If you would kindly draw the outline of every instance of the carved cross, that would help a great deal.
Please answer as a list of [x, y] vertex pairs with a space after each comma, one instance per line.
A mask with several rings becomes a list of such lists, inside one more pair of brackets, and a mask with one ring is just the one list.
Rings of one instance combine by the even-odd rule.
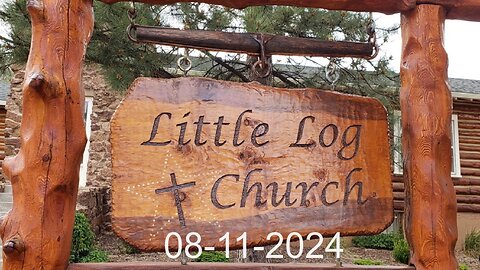
[[170, 175], [172, 184], [172, 186], [164, 188], [156, 189], [155, 192], [156, 194], [160, 194], [169, 192], [173, 192], [173, 195], [175, 200], [175, 204], [177, 208], [178, 217], [180, 224], [182, 228], [186, 227], [186, 224], [182, 206], [181, 207], [181, 202], [185, 199], [185, 195], [181, 196], [179, 190], [185, 188], [193, 186], [195, 186], [195, 182], [194, 181], [178, 185], [176, 179], [175, 173], [171, 173]]

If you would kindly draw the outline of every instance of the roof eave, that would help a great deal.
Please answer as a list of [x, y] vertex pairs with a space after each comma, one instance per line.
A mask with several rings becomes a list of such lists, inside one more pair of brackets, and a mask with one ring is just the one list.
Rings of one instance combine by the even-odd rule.
[[480, 94], [468, 93], [456, 92], [452, 92], [452, 96], [455, 98], [459, 98], [474, 99], [480, 99]]

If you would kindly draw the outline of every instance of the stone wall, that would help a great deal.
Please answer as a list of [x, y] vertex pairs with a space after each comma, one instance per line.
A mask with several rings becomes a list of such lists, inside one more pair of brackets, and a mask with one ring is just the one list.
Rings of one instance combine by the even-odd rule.
[[110, 89], [101, 73], [101, 69], [96, 65], [89, 65], [84, 69], [83, 76], [83, 83], [87, 96], [93, 96], [93, 109], [91, 119], [90, 154], [88, 165], [87, 186], [102, 187], [110, 187], [112, 178], [111, 161], [111, 145], [109, 140], [110, 134], [110, 121], [114, 113], [122, 98], [122, 94], [117, 91]]
[[6, 104], [6, 111], [7, 109], [5, 124], [5, 156], [12, 156], [17, 154], [20, 147], [20, 126], [22, 115], [22, 88], [24, 76], [24, 66], [15, 66], [11, 68], [14, 72], [14, 76], [11, 81], [11, 90], [8, 98]]
[[112, 232], [111, 225], [111, 191], [110, 187], [96, 187], [91, 186], [87, 187], [83, 187], [79, 188], [77, 200], [77, 204], [76, 209], [86, 215], [90, 221], [93, 231], [98, 234], [101, 233], [105, 233], [109, 234]]
[[[110, 120], [115, 110], [122, 98], [122, 93], [110, 89], [107, 84], [98, 65], [89, 64], [85, 66], [82, 81], [86, 97], [93, 97], [93, 106], [91, 118], [90, 155], [88, 163], [87, 182], [87, 187], [80, 187], [77, 203], [77, 209], [83, 212], [88, 216], [92, 223], [93, 229], [97, 232], [110, 230], [111, 194], [110, 196], [112, 174], [111, 167], [111, 148], [109, 140], [110, 132]], [[6, 106], [7, 111], [5, 137], [6, 147], [6, 156], [14, 155], [18, 152], [20, 145], [20, 126], [22, 114], [22, 91], [23, 79], [25, 75], [23, 67], [18, 67], [14, 70], [15, 74], [11, 82], [11, 92], [8, 100]]]

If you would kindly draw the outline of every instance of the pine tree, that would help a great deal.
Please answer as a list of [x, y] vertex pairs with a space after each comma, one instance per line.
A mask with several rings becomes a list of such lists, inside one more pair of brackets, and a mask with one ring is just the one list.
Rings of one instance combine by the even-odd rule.
[[[340, 40], [366, 42], [368, 37], [366, 29], [369, 20], [368, 14], [340, 11], [328, 11], [320, 9], [279, 6], [252, 7], [241, 10], [236, 10], [219, 6], [195, 3], [184, 3], [167, 6], [149, 6], [136, 3], [137, 16], [137, 24], [180, 27], [185, 29], [267, 33], [297, 37], [304, 37], [325, 40]], [[179, 56], [176, 48], [133, 43], [129, 41], [125, 30], [130, 22], [127, 15], [129, 4], [121, 3], [111, 5], [95, 2], [95, 27], [93, 36], [87, 52], [87, 60], [101, 64], [109, 81], [115, 88], [126, 89], [133, 79], [140, 76], [162, 77], [169, 78], [182, 75], [171, 71]], [[389, 58], [383, 58], [373, 61], [358, 59], [339, 61], [339, 67], [342, 75], [338, 84], [337, 91], [377, 97], [387, 106], [397, 106], [398, 91], [392, 90], [398, 83], [398, 76], [388, 68]], [[0, 10], [0, 20], [4, 21], [11, 29], [9, 35], [0, 35], [1, 44], [0, 66], [4, 69], [13, 63], [21, 63], [27, 60], [30, 37], [30, 23], [24, 0], [9, 0]], [[289, 65], [274, 65], [272, 83], [276, 86], [330, 88], [329, 83], [326, 79], [323, 64], [316, 64], [317, 58], [288, 58]], [[195, 53], [194, 68], [203, 72], [204, 76], [226, 80], [249, 81], [249, 65], [241, 54], [228, 57], [220, 57], [215, 53], [202, 51]], [[392, 28], [379, 31], [380, 40], [384, 42], [388, 40], [388, 34], [396, 29]], [[315, 67], [306, 67], [305, 63]]]
[[[169, 78], [174, 76], [164, 69], [173, 59], [172, 54], [164, 51], [158, 50], [156, 46], [144, 44], [137, 44], [129, 41], [125, 30], [130, 23], [126, 12], [130, 8], [129, 4], [121, 3], [114, 5], [105, 5], [95, 0], [94, 4], [95, 12], [95, 23], [93, 35], [87, 51], [86, 60], [92, 62], [102, 64], [108, 82], [116, 89], [126, 89], [131, 82], [137, 77], [142, 76], [162, 77]], [[0, 73], [4, 73], [10, 65], [25, 63], [28, 57], [31, 35], [31, 24], [26, 7], [26, 0], [7, 1], [0, 11], [0, 20], [10, 27], [9, 35], [0, 34], [1, 45], [0, 54]], [[159, 7], [137, 4], [136, 8], [138, 16], [136, 21], [141, 24], [166, 26], [160, 14], [165, 7]]]

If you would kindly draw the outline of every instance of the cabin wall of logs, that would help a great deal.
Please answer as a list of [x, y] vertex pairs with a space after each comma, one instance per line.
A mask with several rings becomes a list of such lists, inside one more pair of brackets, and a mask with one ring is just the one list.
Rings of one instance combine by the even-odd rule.
[[0, 182], [2, 182], [4, 181], [4, 177], [2, 172], [1, 174], [1, 166], [5, 157], [5, 149], [6, 151], [5, 142], [5, 124], [6, 114], [6, 110], [4, 105], [0, 105]]
[[[452, 178], [457, 197], [457, 211], [460, 213], [480, 213], [480, 99], [455, 98], [453, 104], [453, 114], [458, 116], [458, 127], [461, 173], [461, 178]], [[394, 205], [396, 211], [404, 211], [404, 189], [403, 176], [399, 175], [393, 175]]]

